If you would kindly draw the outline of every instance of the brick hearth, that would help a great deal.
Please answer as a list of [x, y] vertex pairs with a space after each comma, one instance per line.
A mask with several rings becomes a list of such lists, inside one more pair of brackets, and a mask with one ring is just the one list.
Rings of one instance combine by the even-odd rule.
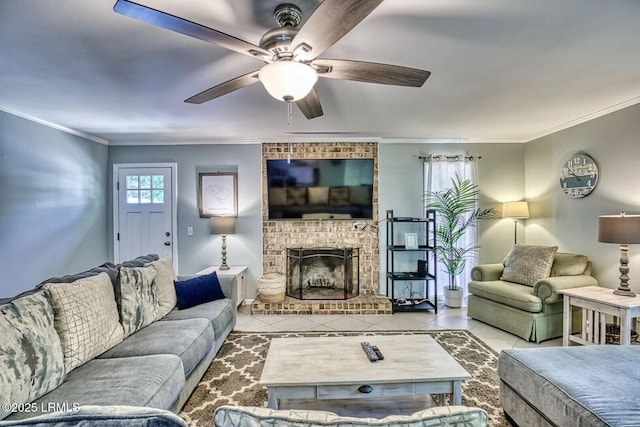
[[347, 300], [301, 300], [289, 297], [286, 297], [284, 302], [278, 303], [265, 303], [256, 298], [251, 305], [251, 313], [254, 314], [325, 314], [352, 315], [369, 314], [392, 314], [392, 305], [388, 298], [362, 294]]

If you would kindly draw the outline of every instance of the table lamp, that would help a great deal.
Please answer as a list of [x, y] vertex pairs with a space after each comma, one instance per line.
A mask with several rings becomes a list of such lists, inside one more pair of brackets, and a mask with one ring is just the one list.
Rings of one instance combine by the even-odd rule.
[[621, 252], [619, 272], [620, 270], [620, 283], [617, 289], [613, 293], [618, 295], [627, 296], [635, 296], [636, 294], [631, 291], [628, 282], [629, 278], [628, 274], [629, 270], [628, 263], [628, 244], [635, 244], [640, 243], [640, 215], [627, 215], [623, 212], [619, 215], [607, 215], [599, 217], [598, 232], [598, 241], [606, 243], [619, 243]]
[[502, 214], [503, 218], [513, 218], [514, 222], [514, 244], [518, 243], [517, 242], [517, 225], [518, 219], [524, 219], [529, 218], [528, 201], [513, 201], [511, 202], [504, 202], [503, 207]]
[[231, 268], [227, 264], [226, 239], [228, 234], [235, 234], [236, 222], [236, 217], [211, 217], [211, 234], [215, 234], [222, 235], [222, 263], [218, 270], [227, 270]]

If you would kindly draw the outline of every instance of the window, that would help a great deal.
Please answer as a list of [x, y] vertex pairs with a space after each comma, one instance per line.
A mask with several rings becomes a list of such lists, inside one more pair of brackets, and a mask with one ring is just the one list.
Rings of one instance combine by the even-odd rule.
[[126, 175], [126, 200], [128, 204], [160, 204], [164, 203], [165, 190], [164, 189], [164, 175]]

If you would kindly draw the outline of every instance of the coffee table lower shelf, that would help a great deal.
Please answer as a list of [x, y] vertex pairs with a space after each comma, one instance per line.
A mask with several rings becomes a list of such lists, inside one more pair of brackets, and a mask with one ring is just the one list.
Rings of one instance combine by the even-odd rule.
[[[429, 395], [440, 405], [450, 404], [461, 405], [462, 380], [400, 384], [348, 384], [337, 386], [277, 386], [268, 388], [268, 408], [278, 409], [280, 399], [315, 399], [319, 400], [352, 399], [425, 395]], [[448, 396], [449, 401], [445, 400]]]

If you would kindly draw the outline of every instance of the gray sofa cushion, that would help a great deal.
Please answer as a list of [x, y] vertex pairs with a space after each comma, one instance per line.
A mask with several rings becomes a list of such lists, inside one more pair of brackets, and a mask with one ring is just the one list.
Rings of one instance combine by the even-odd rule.
[[216, 347], [215, 351], [217, 351], [228, 334], [233, 328], [236, 322], [237, 315], [236, 304], [230, 299], [226, 298], [198, 305], [187, 309], [181, 310], [175, 309], [166, 316], [160, 322], [161, 324], [168, 321], [201, 318], [208, 319], [213, 327], [216, 343]]
[[492, 301], [532, 313], [538, 313], [542, 311], [543, 305], [542, 299], [533, 294], [533, 288], [529, 286], [499, 280], [495, 281], [475, 281], [469, 282], [468, 286], [469, 292], [478, 297], [484, 298]]
[[500, 353], [498, 364], [498, 374], [501, 380], [531, 406], [535, 408], [556, 425], [562, 426], [577, 425], [593, 426], [600, 425], [625, 426], [640, 426], [640, 407], [637, 402], [640, 391], [640, 370], [636, 369], [640, 361], [640, 346], [577, 346], [575, 347], [561, 347], [505, 350]]
[[[117, 405], [140, 406], [162, 409], [169, 409], [178, 397], [185, 383], [183, 367], [179, 357], [171, 355], [153, 355], [111, 359], [94, 359], [69, 373], [65, 382], [57, 388], [35, 401], [37, 408], [46, 408], [49, 403], [65, 404], [69, 409], [75, 405]], [[11, 415], [8, 419], [23, 419], [39, 414], [22, 412]]]
[[160, 354], [172, 354], [177, 356], [182, 360], [185, 377], [189, 375], [193, 369], [208, 352], [212, 347], [214, 340], [214, 332], [210, 322], [205, 319], [189, 319], [172, 322], [156, 322], [128, 337], [122, 342], [99, 356], [100, 359], [105, 359]]
[[24, 420], [10, 421], [0, 424], [4, 427], [22, 426], [39, 427], [127, 427], [131, 426], [142, 427], [187, 427], [186, 422], [176, 415], [169, 411], [143, 407], [121, 406], [100, 406], [89, 405], [77, 407], [70, 411], [63, 411], [46, 414]]

